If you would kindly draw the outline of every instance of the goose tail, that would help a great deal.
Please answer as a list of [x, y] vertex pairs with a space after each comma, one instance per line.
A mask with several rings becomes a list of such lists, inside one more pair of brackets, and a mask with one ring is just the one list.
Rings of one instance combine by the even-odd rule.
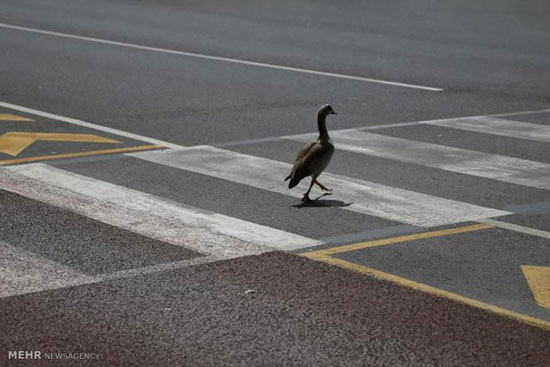
[[289, 189], [290, 189], [296, 186], [300, 181], [300, 179], [293, 178], [291, 172], [284, 180], [284, 181], [288, 181], [290, 178], [289, 186], [288, 184]]
[[292, 178], [289, 183], [288, 187], [290, 188], [288, 189], [291, 189], [297, 185], [301, 181], [298, 179]]

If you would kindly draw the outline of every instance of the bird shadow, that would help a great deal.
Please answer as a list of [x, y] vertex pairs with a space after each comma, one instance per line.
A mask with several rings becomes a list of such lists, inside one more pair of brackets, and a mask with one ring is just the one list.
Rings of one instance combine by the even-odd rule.
[[308, 208], [315, 207], [320, 208], [327, 207], [325, 208], [334, 207], [346, 207], [350, 206], [353, 202], [347, 203], [340, 200], [319, 200], [324, 197], [332, 194], [329, 193], [325, 193], [309, 201], [303, 202], [299, 204], [293, 205], [293, 207], [298, 208]]

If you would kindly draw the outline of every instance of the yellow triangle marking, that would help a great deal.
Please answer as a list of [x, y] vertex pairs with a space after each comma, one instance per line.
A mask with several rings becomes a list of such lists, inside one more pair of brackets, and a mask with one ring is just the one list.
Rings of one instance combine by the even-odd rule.
[[45, 141], [81, 142], [100, 143], [121, 143], [115, 140], [90, 134], [79, 134], [45, 133], [8, 132], [0, 136], [0, 153], [8, 154], [12, 156], [16, 156], [33, 143], [40, 140]]
[[531, 266], [523, 265], [521, 268], [531, 290], [538, 305], [545, 308], [550, 308], [550, 267]]
[[0, 121], [34, 121], [34, 120], [24, 117], [11, 114], [0, 114]]

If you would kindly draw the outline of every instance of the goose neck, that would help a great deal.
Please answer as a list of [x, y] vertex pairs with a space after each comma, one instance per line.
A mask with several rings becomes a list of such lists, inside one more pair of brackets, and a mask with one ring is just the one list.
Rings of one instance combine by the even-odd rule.
[[326, 126], [326, 116], [321, 114], [320, 113], [317, 117], [319, 136], [320, 140], [329, 140], [329, 136], [328, 133]]

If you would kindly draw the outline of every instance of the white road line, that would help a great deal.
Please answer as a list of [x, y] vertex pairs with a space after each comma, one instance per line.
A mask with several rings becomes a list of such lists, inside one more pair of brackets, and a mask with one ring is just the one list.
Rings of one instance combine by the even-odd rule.
[[496, 220], [489, 219], [485, 219], [478, 222], [489, 224], [501, 228], [530, 235], [536, 236], [548, 239], [550, 239], [550, 232], [523, 226], [511, 223], [504, 222]]
[[93, 278], [93, 282], [100, 282], [108, 280], [126, 278], [141, 275], [151, 274], [159, 272], [181, 269], [187, 267], [220, 261], [220, 259], [214, 256], [204, 256], [191, 259], [169, 263], [158, 264], [144, 267], [119, 271], [111, 273], [95, 275]]
[[467, 116], [436, 119], [421, 120], [408, 122], [403, 122], [387, 124], [382, 124], [366, 126], [355, 128], [349, 129], [335, 130], [333, 131], [366, 130], [374, 130], [390, 128], [396, 128], [403, 127], [426, 124], [434, 124], [440, 122], [453, 121], [457, 119], [465, 119], [488, 118], [509, 117], [540, 113], [550, 113], [550, 109], [540, 109], [538, 110], [532, 110], [503, 113], [483, 115], [473, 115]]
[[517, 214], [528, 214], [532, 215], [543, 214], [550, 214], [550, 201], [539, 201], [541, 202], [535, 202], [526, 204], [512, 205], [508, 205], [503, 209]]
[[[510, 157], [491, 154], [405, 139], [359, 131], [337, 131], [330, 133], [337, 148], [343, 150], [430, 167], [516, 184], [543, 189], [550, 190], [550, 165], [542, 163]], [[292, 137], [293, 140], [302, 141], [310, 141], [315, 134], [306, 134]]]
[[449, 128], [482, 133], [509, 137], [543, 142], [547, 143], [550, 142], [550, 126], [509, 120], [492, 117], [480, 117], [476, 118], [463, 118], [441, 121], [431, 122], [428, 124]]
[[160, 264], [110, 273], [101, 274], [90, 276], [76, 271], [66, 266], [4, 242], [0, 241], [0, 298], [8, 297], [70, 287], [103, 282], [105, 281], [180, 269], [192, 266], [220, 261], [220, 258], [213, 256], [205, 256], [192, 259], [169, 263]]
[[530, 114], [550, 112], [550, 109], [542, 109], [540, 110], [522, 111], [505, 113], [493, 114], [485, 115], [488, 117], [504, 117], [517, 116]]
[[222, 258], [228, 258], [260, 253], [275, 250], [292, 250], [319, 244], [319, 241], [265, 226], [218, 214], [185, 206], [159, 197], [69, 172], [43, 164], [30, 164], [8, 167], [0, 171], [0, 189], [17, 193], [30, 198], [64, 208], [99, 221], [170, 243]]
[[11, 245], [5, 242], [0, 241], [0, 298], [51, 289], [66, 287], [91, 281], [92, 277], [78, 272], [68, 267], [20, 248]]
[[[373, 183], [332, 174], [324, 173], [322, 183], [334, 188], [333, 200], [342, 200], [346, 205], [343, 209], [419, 226], [435, 226], [511, 214], [509, 212], [473, 205]], [[287, 185], [283, 180], [290, 170], [291, 165], [284, 163], [207, 146], [200, 146], [190, 148], [157, 152], [131, 154], [127, 155], [155, 163], [227, 180], [294, 197], [302, 197], [302, 189], [288, 190]]]
[[[541, 113], [550, 112], [550, 109], [543, 109], [541, 110], [537, 110], [521, 111], [501, 114], [483, 115], [478, 115], [459, 117], [416, 121], [374, 125], [336, 130], [330, 130], [333, 131], [366, 131], [384, 129], [405, 127], [426, 124], [436, 124], [440, 122], [444, 123], [448, 121], [454, 121], [458, 119], [471, 119], [496, 117], [517, 116], [528, 114]], [[252, 139], [246, 139], [238, 141], [233, 141], [216, 143], [211, 145], [222, 148], [225, 147], [255, 144], [265, 142], [271, 142], [291, 138], [298, 135], [288, 135], [286, 136], [276, 136]]]
[[[0, 107], [3, 107], [14, 110], [61, 121], [71, 124], [109, 133], [153, 144], [175, 149], [184, 148], [184, 146], [140, 135], [76, 119], [22, 106], [6, 102], [0, 101]], [[426, 120], [389, 124], [374, 125], [350, 129], [332, 130], [336, 132], [341, 131], [371, 130], [400, 127], [411, 126], [422, 124], [434, 124], [438, 122], [452, 121], [458, 118], [450, 118], [430, 120]], [[286, 136], [279, 136], [254, 139], [248, 139], [240, 141], [224, 142], [215, 145], [220, 147], [244, 145], [281, 140], [295, 137], [300, 135], [290, 135]], [[460, 119], [474, 118], [514, 116], [537, 113], [550, 112], [550, 109], [543, 109], [539, 110], [535, 110], [514, 112], [501, 114], [483, 115], [460, 117]]]
[[443, 89], [420, 85], [383, 80], [342, 74], [280, 65], [250, 61], [241, 59], [229, 58], [202, 54], [141, 45], [136, 44], [83, 36], [65, 33], [20, 26], [4, 23], [0, 23], [1, 28], [11, 29], [29, 32], [46, 35], [86, 41], [115, 46], [124, 47], [148, 51], [191, 57], [217, 61], [233, 63], [250, 66], [310, 74], [322, 76], [366, 82], [407, 88], [423, 90], [435, 92], [443, 91]]
[[105, 132], [116, 135], [126, 137], [132, 139], [166, 147], [167, 148], [178, 148], [182, 146], [164, 141], [116, 129], [80, 120], [59, 115], [38, 110], [18, 105], [0, 101], [0, 107], [2, 107], [34, 115], [65, 122], [74, 125]]

